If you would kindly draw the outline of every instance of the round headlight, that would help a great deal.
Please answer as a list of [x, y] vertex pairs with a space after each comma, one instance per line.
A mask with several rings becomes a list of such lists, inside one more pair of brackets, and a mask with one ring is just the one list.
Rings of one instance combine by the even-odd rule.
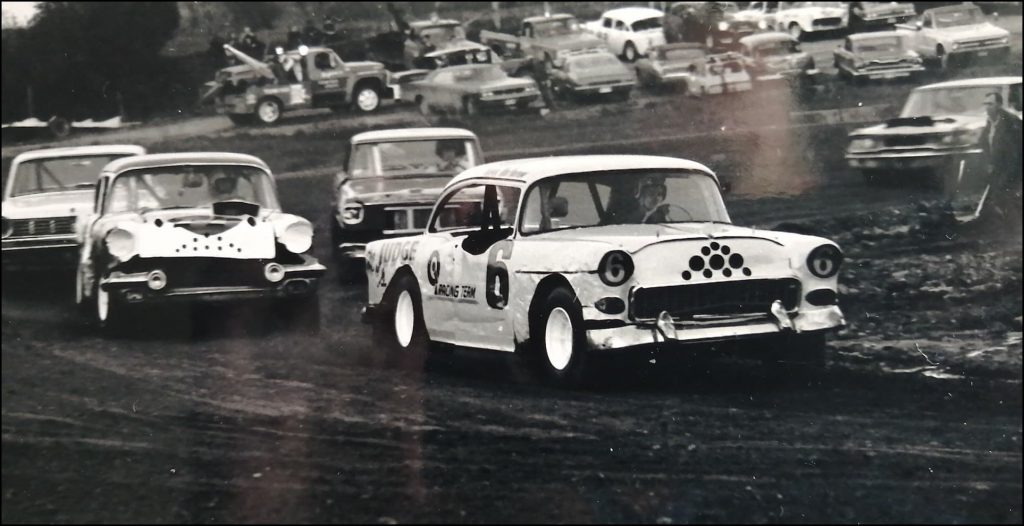
[[607, 285], [612, 286], [617, 286], [622, 284], [628, 280], [632, 275], [634, 271], [634, 264], [631, 257], [626, 253], [622, 251], [613, 251], [604, 255], [599, 263], [598, 272], [601, 281]]
[[0, 226], [2, 229], [2, 237], [6, 238], [13, 234], [13, 222], [5, 217], [2, 217], [2, 226]]
[[147, 285], [150, 289], [156, 291], [161, 290], [167, 285], [167, 276], [162, 270], [153, 270], [147, 276]]
[[728, 30], [729, 26], [728, 22], [722, 21], [720, 21], [717, 25], [717, 29], [720, 31], [724, 31]]
[[300, 221], [292, 224], [287, 227], [282, 235], [280, 240], [287, 250], [296, 254], [306, 252], [312, 245], [313, 231], [312, 225], [304, 221]]
[[768, 25], [766, 21], [764, 20], [760, 20], [757, 25], [758, 28], [763, 30], [768, 29]]
[[132, 255], [135, 249], [135, 244], [134, 235], [127, 230], [119, 228], [115, 228], [108, 232], [105, 238], [105, 241], [109, 254], [120, 260], [125, 260]]
[[362, 204], [358, 203], [352, 203], [350, 204], [345, 204], [342, 209], [342, 221], [346, 224], [359, 224], [363, 219], [363, 213], [364, 209]]
[[841, 252], [835, 245], [822, 245], [811, 251], [807, 259], [807, 265], [811, 273], [815, 276], [821, 278], [829, 278], [834, 276], [838, 273], [843, 257]]

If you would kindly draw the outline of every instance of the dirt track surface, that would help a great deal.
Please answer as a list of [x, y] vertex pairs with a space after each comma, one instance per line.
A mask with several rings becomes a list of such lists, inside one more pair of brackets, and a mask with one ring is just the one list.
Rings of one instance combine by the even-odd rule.
[[[726, 204], [735, 223], [803, 231], [836, 239], [847, 257], [839, 282], [848, 326], [830, 338], [824, 373], [770, 375], [756, 358], [763, 346], [750, 346], [754, 359], [700, 349], [640, 356], [607, 365], [601, 388], [572, 392], [543, 386], [517, 357], [462, 349], [396, 364], [386, 362], [359, 316], [366, 285], [338, 285], [329, 273], [320, 290], [323, 326], [320, 336], [262, 328], [261, 312], [245, 309], [202, 310], [153, 319], [134, 338], [107, 340], [74, 309], [71, 275], [4, 275], [2, 302], [3, 522], [818, 522], [1021, 522], [1021, 240], [989, 229], [971, 232], [954, 224], [952, 214], [968, 211], [981, 191], [973, 180], [953, 194], [953, 211], [941, 205], [947, 196], [925, 180], [903, 180], [872, 187], [844, 168], [841, 151], [851, 124], [787, 128], [789, 105], [744, 98], [741, 110], [723, 111], [720, 103], [695, 106], [663, 98], [622, 109], [581, 106], [551, 119], [503, 117], [468, 123], [494, 160], [527, 154], [620, 152], [687, 156], [707, 162], [731, 188]], [[327, 229], [331, 168], [353, 123], [337, 119], [322, 123], [312, 116], [275, 129], [212, 134], [202, 127], [151, 143], [155, 150], [220, 149], [272, 156], [284, 208], [317, 222], [315, 253], [330, 268]], [[865, 100], [879, 99], [886, 91], [867, 88]], [[384, 113], [385, 126], [405, 113]]]

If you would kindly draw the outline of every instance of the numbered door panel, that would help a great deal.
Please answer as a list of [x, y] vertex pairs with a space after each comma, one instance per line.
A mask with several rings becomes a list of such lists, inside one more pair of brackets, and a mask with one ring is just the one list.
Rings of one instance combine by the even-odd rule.
[[483, 199], [480, 205], [480, 227], [464, 237], [455, 253], [455, 270], [458, 300], [454, 302], [456, 325], [466, 345], [490, 349], [513, 350], [512, 317], [509, 307], [510, 297], [516, 293], [511, 284], [509, 264], [514, 251], [513, 226], [521, 190], [512, 186], [485, 185], [483, 189]]
[[455, 255], [459, 240], [448, 234], [434, 234], [426, 236], [427, 241], [423, 246], [424, 254], [418, 257], [424, 268], [418, 270], [424, 322], [432, 339], [452, 342], [457, 334], [451, 323], [455, 312], [451, 299], [445, 292], [446, 284], [450, 282], [454, 273]]

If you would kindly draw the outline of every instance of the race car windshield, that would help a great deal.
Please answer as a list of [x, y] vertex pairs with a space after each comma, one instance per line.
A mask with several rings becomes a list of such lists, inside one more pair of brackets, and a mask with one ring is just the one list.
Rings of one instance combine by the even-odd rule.
[[125, 155], [98, 155], [41, 159], [20, 163], [15, 173], [11, 191], [12, 197], [34, 194], [86, 189], [94, 187], [102, 169], [106, 164]]
[[139, 169], [120, 174], [115, 179], [107, 195], [105, 212], [110, 213], [182, 208], [206, 208], [217, 202], [236, 200], [257, 204], [264, 208], [279, 209], [269, 173], [255, 167], [230, 165], [181, 166], [169, 166]]
[[985, 95], [993, 91], [998, 91], [999, 87], [987, 86], [977, 86], [973, 87], [961, 87], [941, 89], [918, 90], [911, 93], [899, 117], [913, 117], [951, 115], [971, 115], [980, 116], [984, 114], [984, 108], [983, 104]]
[[662, 22], [661, 17], [653, 17], [637, 21], [632, 24], [632, 30], [635, 32], [660, 29], [662, 26]]
[[671, 49], [669, 50], [661, 50], [658, 55], [658, 59], [666, 61], [691, 61], [703, 58], [706, 55], [702, 49]]
[[462, 139], [429, 139], [431, 140], [399, 141], [356, 145], [353, 152], [349, 173], [354, 178], [419, 174], [455, 174], [477, 165], [480, 156], [474, 141]]
[[623, 224], [660, 224], [702, 222], [730, 222], [716, 182], [711, 176], [701, 172], [657, 170], [631, 170], [567, 175], [545, 179], [532, 186], [528, 191], [521, 216], [520, 229], [523, 234], [536, 234], [570, 228], [584, 228]]
[[536, 37], [547, 37], [571, 34], [578, 30], [578, 24], [575, 19], [569, 18], [567, 19], [557, 19], [546, 21], [534, 22], [534, 32]]
[[885, 38], [878, 38], [859, 42], [855, 44], [855, 50], [860, 53], [868, 55], [880, 55], [898, 53], [903, 49], [902, 42], [899, 37], [889, 37]]
[[787, 40], [781, 40], [762, 44], [757, 47], [756, 52], [759, 57], [782, 56], [800, 52], [800, 47], [798, 42]]
[[985, 21], [983, 13], [980, 9], [975, 7], [934, 13], [935, 27], [940, 28], [952, 27], [964, 25], [979, 24]]
[[606, 54], [595, 54], [575, 57], [568, 61], [567, 65], [570, 70], [581, 70], [612, 67], [617, 68], [621, 68], [621, 64], [618, 59], [613, 56]]

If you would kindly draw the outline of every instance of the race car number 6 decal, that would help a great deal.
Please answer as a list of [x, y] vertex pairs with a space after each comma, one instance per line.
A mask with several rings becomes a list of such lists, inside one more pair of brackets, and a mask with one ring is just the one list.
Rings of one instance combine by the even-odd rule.
[[498, 259], [507, 260], [511, 256], [513, 244], [511, 240], [503, 240], [490, 247], [486, 272], [486, 300], [489, 306], [496, 309], [504, 309], [507, 305], [509, 297], [509, 276], [507, 266]]

